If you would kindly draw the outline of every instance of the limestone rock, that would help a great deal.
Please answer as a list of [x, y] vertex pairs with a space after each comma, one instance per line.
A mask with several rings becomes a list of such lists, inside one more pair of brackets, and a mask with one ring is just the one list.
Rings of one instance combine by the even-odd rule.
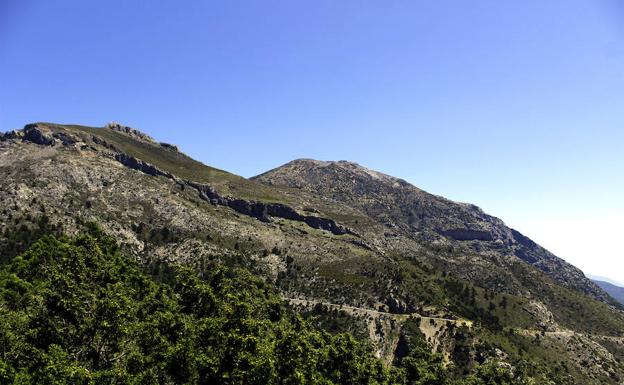
[[24, 127], [24, 133], [23, 140], [29, 141], [36, 144], [43, 145], [53, 145], [55, 141], [52, 132], [48, 129], [42, 126], [35, 124], [31, 124]]
[[24, 135], [23, 131], [21, 131], [13, 130], [0, 135], [0, 141], [4, 141], [14, 139], [21, 139]]
[[157, 143], [152, 137], [140, 131], [130, 127], [122, 125], [116, 122], [109, 122], [104, 128], [124, 133], [134, 138], [145, 142], [152, 143]]
[[168, 150], [170, 150], [174, 152], [179, 152], [179, 148], [175, 145], [163, 142], [160, 142], [160, 146]]

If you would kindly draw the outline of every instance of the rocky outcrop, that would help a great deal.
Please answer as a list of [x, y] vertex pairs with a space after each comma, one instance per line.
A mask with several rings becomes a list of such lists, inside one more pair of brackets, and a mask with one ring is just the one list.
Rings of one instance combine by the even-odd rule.
[[123, 133], [132, 137], [139, 140], [150, 143], [157, 143], [152, 137], [140, 131], [130, 127], [122, 125], [116, 122], [110, 122], [104, 128]]
[[299, 213], [291, 207], [280, 203], [268, 203], [238, 199], [233, 199], [221, 196], [210, 186], [188, 181], [185, 184], [198, 190], [201, 198], [216, 205], [220, 205], [229, 207], [239, 213], [250, 216], [265, 222], [269, 222], [271, 217], [280, 218], [303, 222], [312, 228], [324, 230], [328, 231], [336, 235], [353, 234], [352, 231], [330, 219], [309, 215], [303, 215]]
[[175, 152], [179, 152], [179, 148], [175, 145], [163, 142], [159, 142], [160, 146], [168, 150]]
[[386, 300], [385, 303], [388, 308], [390, 313], [397, 314], [403, 314], [411, 312], [414, 312], [414, 309], [410, 308], [405, 302], [399, 298], [395, 297], [394, 295], [390, 295]]
[[349, 234], [354, 234], [353, 232], [346, 228], [338, 224], [332, 220], [314, 216], [304, 216], [303, 221], [309, 226], [313, 228], [319, 229], [326, 230], [336, 235]]
[[0, 135], [0, 141], [3, 141], [15, 139], [19, 139], [23, 138], [23, 131], [21, 131], [13, 130]]
[[23, 134], [24, 132], [23, 140], [32, 142], [36, 144], [45, 145], [54, 145], [54, 137], [51, 131], [47, 129], [42, 126], [35, 124], [29, 124], [24, 127]]
[[55, 131], [43, 124], [35, 123], [26, 125], [22, 130], [16, 131], [17, 130], [10, 131], [4, 134], [0, 134], [0, 140], [20, 140], [46, 146], [51, 146], [57, 143], [61, 143], [64, 145], [68, 145], [76, 143], [81, 140], [77, 137], [69, 133], [61, 131]]
[[178, 184], [196, 189], [199, 193], [200, 198], [216, 205], [226, 206], [241, 214], [252, 217], [264, 222], [270, 222], [271, 217], [286, 219], [303, 222], [312, 228], [324, 230], [328, 231], [336, 235], [354, 234], [352, 231], [330, 219], [309, 215], [303, 215], [299, 213], [293, 208], [283, 204], [277, 203], [269, 203], [230, 198], [219, 195], [211, 186], [189, 181], [184, 181], [180, 180], [170, 173], [159, 169], [155, 166], [127, 154], [122, 153], [118, 153], [113, 157], [125, 166], [145, 173], [152, 176], [161, 176], [175, 180]]
[[91, 139], [94, 143], [102, 146], [115, 152], [121, 153], [121, 150], [119, 149], [114, 145], [109, 143], [103, 139], [102, 139], [97, 136], [93, 135]]
[[123, 153], [119, 153], [115, 155], [115, 159], [124, 165], [133, 169], [138, 170], [147, 174], [154, 176], [163, 176], [169, 178], [173, 178], [173, 175], [171, 173], [161, 170], [154, 166], [148, 163], [129, 155]]
[[76, 143], [80, 141], [81, 139], [74, 135], [64, 132], [55, 132], [54, 134], [53, 132], [53, 137], [59, 140], [60, 140], [63, 145], [71, 145]]
[[227, 205], [227, 201], [223, 198], [216, 192], [212, 186], [202, 184], [190, 181], [187, 181], [186, 184], [187, 185], [198, 190], [200, 197], [201, 198], [215, 205]]

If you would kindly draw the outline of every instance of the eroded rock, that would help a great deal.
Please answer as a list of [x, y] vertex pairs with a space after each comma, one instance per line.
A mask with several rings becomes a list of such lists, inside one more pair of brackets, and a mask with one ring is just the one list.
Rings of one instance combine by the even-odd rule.
[[115, 159], [126, 166], [140, 171], [153, 176], [163, 176], [169, 178], [173, 178], [172, 174], [168, 172], [161, 170], [154, 166], [148, 163], [129, 155], [123, 153], [115, 154]]
[[221, 196], [210, 186], [190, 181], [182, 181], [178, 179], [169, 172], [161, 170], [155, 166], [122, 152], [115, 155], [115, 159], [127, 167], [140, 171], [153, 176], [163, 176], [167, 178], [173, 179], [183, 187], [187, 186], [196, 189], [199, 193], [200, 198], [214, 204], [228, 207], [241, 214], [252, 217], [264, 222], [269, 222], [271, 217], [287, 219], [306, 223], [309, 227], [328, 231], [336, 235], [355, 234], [343, 226], [337, 224], [334, 220], [310, 215], [308, 216], [300, 214], [294, 209], [286, 205], [278, 203], [268, 203], [239, 199], [235, 199]]
[[0, 141], [4, 141], [14, 139], [21, 139], [23, 136], [24, 135], [22, 131], [13, 130], [0, 135]]
[[31, 124], [24, 127], [23, 134], [23, 140], [32, 142], [33, 143], [41, 145], [54, 145], [54, 137], [52, 133], [49, 129], [43, 127], [36, 124]]
[[160, 146], [168, 150], [175, 152], [179, 152], [179, 148], [175, 145], [163, 142], [160, 142]]
[[109, 122], [105, 127], [105, 128], [123, 133], [140, 140], [146, 142], [153, 143], [157, 142], [150, 136], [140, 131], [130, 127], [122, 125], [116, 122]]

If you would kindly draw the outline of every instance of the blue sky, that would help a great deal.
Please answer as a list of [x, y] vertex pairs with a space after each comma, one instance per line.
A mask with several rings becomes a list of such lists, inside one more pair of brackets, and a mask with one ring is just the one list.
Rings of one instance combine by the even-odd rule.
[[405, 179], [426, 190], [453, 199], [475, 203], [588, 272], [624, 281], [624, 253], [621, 244], [624, 213], [624, 10], [617, 0], [487, 1], [298, 1], [74, 1], [0, 0], [0, 131], [11, 130], [33, 121], [50, 121], [101, 126], [113, 120], [144, 130], [160, 140], [179, 144], [184, 151], [203, 162], [249, 177], [293, 159], [305, 157], [327, 160], [347, 159]]

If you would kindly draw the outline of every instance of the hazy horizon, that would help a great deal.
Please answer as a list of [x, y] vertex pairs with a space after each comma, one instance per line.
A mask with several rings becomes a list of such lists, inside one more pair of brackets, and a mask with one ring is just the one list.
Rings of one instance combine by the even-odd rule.
[[177, 1], [146, 5], [115, 0], [96, 4], [65, 0], [56, 2], [7, 0], [0, 7], [0, 132], [18, 128], [27, 123], [41, 120], [101, 126], [113, 120], [141, 129], [160, 140], [178, 144], [187, 154], [210, 165], [247, 177], [255, 175], [297, 158], [352, 161], [405, 180], [429, 192], [459, 201], [474, 203], [585, 272], [624, 282], [624, 251], [619, 243], [624, 207], [624, 72], [624, 13], [617, 1], [569, 1], [506, 3], [487, 1], [471, 4], [459, 1], [382, 3], [347, 1], [193, 3], [181, 8]]

